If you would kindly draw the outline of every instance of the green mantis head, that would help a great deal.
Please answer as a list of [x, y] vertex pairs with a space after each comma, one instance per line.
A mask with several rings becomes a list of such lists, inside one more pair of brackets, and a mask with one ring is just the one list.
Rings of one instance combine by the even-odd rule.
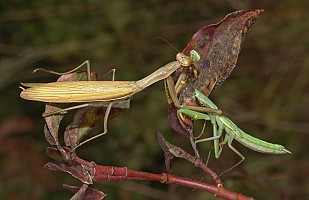
[[195, 50], [191, 50], [190, 53], [190, 57], [191, 57], [193, 62], [196, 62], [200, 60], [200, 56]]

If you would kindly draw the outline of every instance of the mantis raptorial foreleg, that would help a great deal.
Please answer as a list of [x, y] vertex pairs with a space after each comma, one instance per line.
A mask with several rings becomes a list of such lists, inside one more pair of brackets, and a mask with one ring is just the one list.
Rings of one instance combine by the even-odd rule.
[[188, 66], [184, 66], [182, 71], [178, 78], [174, 88], [175, 88], [175, 92], [177, 97], [183, 87], [185, 86], [187, 78], [188, 78], [187, 75], [187, 73], [189, 68]]
[[[188, 74], [189, 67], [192, 68], [193, 73], [195, 78], [197, 79], [198, 78], [198, 74], [197, 70], [194, 65], [194, 64], [189, 65], [191, 66], [184, 66], [182, 71], [178, 78], [174, 88], [175, 88], [176, 97], [177, 96], [178, 96], [183, 88], [185, 87], [187, 79], [188, 79]], [[190, 53], [191, 57], [193, 58], [193, 62], [199, 61], [200, 59], [200, 58], [199, 54], [195, 51], [191, 50]], [[172, 89], [172, 85], [170, 85], [171, 87]]]
[[[169, 104], [173, 103], [178, 109], [183, 108], [201, 112], [209, 112], [218, 114], [222, 114], [222, 111], [217, 109], [198, 106], [195, 106], [181, 105], [179, 101], [178, 96], [181, 90], [185, 85], [185, 84], [187, 77], [187, 73], [189, 66], [184, 66], [184, 67], [175, 85], [174, 81], [172, 76], [167, 77], [165, 80], [165, 90], [167, 98], [168, 104]], [[190, 50], [190, 55], [192, 59], [192, 63], [200, 60], [200, 55], [194, 50]], [[197, 79], [197, 71], [194, 65], [193, 64], [189, 65], [193, 68], [194, 75]]]
[[212, 113], [216, 113], [217, 115], [221, 115], [222, 113], [222, 111], [221, 110], [205, 107], [199, 106], [195, 106], [181, 105], [178, 98], [176, 93], [175, 86], [174, 82], [173, 77], [169, 76], [165, 81], [165, 88], [168, 104], [169, 104], [173, 103], [178, 109], [183, 108], [200, 112], [208, 113], [208, 112]]
[[[202, 112], [214, 112], [217, 114], [221, 114], [222, 112], [217, 109], [208, 108], [199, 106], [195, 106], [181, 105], [178, 98], [178, 95], [182, 88], [185, 86], [187, 77], [187, 73], [189, 66], [190, 65], [184, 67], [178, 79], [175, 86], [173, 78], [172, 76], [167, 77], [164, 82], [165, 84], [165, 90], [168, 104], [170, 105], [169, 109], [177, 110], [178, 109], [184, 108]], [[177, 114], [173, 115], [168, 114], [170, 115], [168, 116], [175, 116], [170, 118], [177, 118], [176, 121], [178, 121], [179, 125], [176, 125], [170, 121], [170, 123], [172, 127], [177, 132], [188, 137], [190, 141], [192, 147], [195, 153], [195, 157], [200, 157], [198, 151], [196, 147], [195, 139], [192, 132], [186, 127], [182, 124], [184, 117], [182, 120]], [[200, 58], [199, 54], [196, 51], [192, 50], [190, 51], [190, 55], [192, 58], [192, 62], [197, 62]], [[197, 71], [194, 66], [193, 72], [194, 70], [194, 74], [197, 78]], [[175, 111], [171, 112], [175, 114]]]

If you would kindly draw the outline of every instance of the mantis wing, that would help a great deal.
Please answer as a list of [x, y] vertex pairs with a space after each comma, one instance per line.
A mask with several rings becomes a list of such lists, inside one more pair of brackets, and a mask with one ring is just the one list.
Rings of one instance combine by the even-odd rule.
[[115, 100], [124, 99], [128, 98], [135, 94], [138, 89], [134, 81], [77, 81], [73, 82], [63, 82], [41, 83], [23, 83], [22, 85], [30, 88], [25, 89], [21, 92], [20, 96], [25, 99], [29, 100], [46, 102], [55, 103], [65, 103], [84, 102], [107, 101]]

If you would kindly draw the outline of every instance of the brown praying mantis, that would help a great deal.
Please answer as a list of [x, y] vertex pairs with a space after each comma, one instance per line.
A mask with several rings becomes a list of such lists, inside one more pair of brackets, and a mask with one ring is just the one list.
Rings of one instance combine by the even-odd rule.
[[[20, 95], [24, 99], [49, 103], [85, 103], [80, 105], [67, 108], [51, 113], [43, 113], [43, 117], [58, 114], [63, 114], [70, 110], [76, 109], [88, 106], [90, 102], [106, 102], [107, 106], [104, 117], [104, 132], [82, 142], [78, 145], [75, 148], [93, 139], [101, 136], [107, 133], [107, 122], [109, 114], [114, 102], [128, 99], [137, 93], [158, 81], [165, 79], [171, 75], [174, 71], [183, 66], [188, 67], [194, 62], [198, 61], [199, 56], [196, 51], [192, 50], [189, 57], [182, 53], [178, 53], [176, 56], [176, 60], [169, 63], [142, 79], [137, 81], [91, 81], [90, 74], [90, 66], [89, 61], [86, 61], [82, 64], [69, 72], [61, 73], [40, 69], [35, 70], [35, 71], [39, 70], [55, 74], [62, 75], [72, 73], [86, 64], [88, 81], [55, 82], [47, 83], [22, 83], [22, 86], [27, 87], [26, 89], [21, 87], [22, 91]], [[207, 108], [197, 109], [197, 111], [218, 113], [218, 110]], [[180, 106], [188, 109], [195, 110], [195, 107]]]

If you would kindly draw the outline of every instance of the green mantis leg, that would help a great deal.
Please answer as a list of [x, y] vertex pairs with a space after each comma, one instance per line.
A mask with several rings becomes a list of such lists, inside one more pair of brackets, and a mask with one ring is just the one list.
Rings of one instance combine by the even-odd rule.
[[[208, 138], [199, 140], [196, 142], [201, 142], [210, 140], [214, 139], [214, 142], [218, 142], [218, 140], [222, 134], [223, 129], [226, 133], [223, 144], [228, 143], [229, 148], [237, 154], [241, 159], [240, 161], [233, 166], [223, 172], [221, 175], [231, 170], [237, 166], [245, 160], [245, 158], [239, 151], [235, 149], [232, 145], [233, 140], [235, 139], [243, 145], [255, 151], [263, 153], [277, 154], [292, 153], [287, 150], [284, 146], [267, 142], [254, 137], [248, 134], [243, 131], [234, 123], [228, 118], [223, 115], [215, 115], [211, 113], [207, 113], [210, 119], [214, 118], [219, 128], [217, 133], [214, 129], [214, 135], [218, 135], [213, 137], [209, 139]], [[203, 106], [205, 106], [216, 109], [218, 107], [214, 103], [200, 92], [196, 89], [196, 97]], [[214, 145], [216, 149], [215, 152], [216, 157], [218, 159], [223, 149], [220, 145], [219, 151], [217, 148], [218, 145], [215, 143]], [[214, 138], [218, 138], [217, 140]]]
[[[286, 149], [283, 145], [270, 143], [254, 137], [246, 133], [242, 130], [234, 123], [227, 117], [223, 115], [219, 116], [215, 116], [218, 124], [221, 122], [225, 128], [227, 133], [235, 135], [235, 139], [243, 145], [255, 151], [263, 153], [275, 154], [279, 154], [292, 153]], [[196, 94], [196, 98], [199, 100], [202, 105], [207, 106], [213, 108], [217, 108], [217, 106], [207, 97], [197, 90], [195, 90]]]
[[222, 125], [221, 127], [219, 123], [219, 128], [218, 130], [217, 127], [216, 117], [210, 114], [206, 115], [208, 114], [201, 113], [187, 109], [183, 108], [182, 108], [177, 112], [185, 114], [189, 116], [195, 120], [205, 120], [205, 122], [208, 120], [210, 120], [213, 128], [213, 137], [206, 138], [204, 139], [196, 140], [195, 143], [203, 142], [208, 141], [214, 141], [214, 149], [216, 158], [217, 158], [221, 155], [217, 154], [219, 153], [219, 139], [221, 136], [223, 131], [223, 127]]
[[196, 137], [195, 138], [196, 141], [198, 139], [204, 134], [207, 123], [207, 120], [205, 120], [203, 126], [201, 133]]
[[[221, 123], [216, 120], [215, 122], [217, 121], [218, 127], [218, 131], [217, 135], [218, 139], [214, 140], [215, 158], [216, 156], [217, 160], [219, 158], [221, 154], [222, 148], [219, 144], [219, 137], [220, 139], [223, 133], [224, 127], [222, 123], [221, 125]], [[213, 117], [216, 119], [216, 116]], [[219, 148], [220, 146], [220, 150]]]
[[223, 144], [227, 143], [230, 149], [235, 152], [235, 153], [241, 157], [241, 161], [240, 161], [228, 169], [222, 172], [220, 176], [236, 167], [237, 166], [242, 162], [243, 162], [245, 158], [237, 149], [232, 146], [232, 143], [235, 137], [237, 137], [237, 136], [232, 129], [231, 131], [218, 117], [219, 116], [214, 116], [211, 114], [205, 114], [190, 110], [182, 108], [178, 111], [191, 117], [195, 120], [210, 120], [212, 124], [213, 128], [213, 137], [206, 138], [204, 139], [196, 140], [195, 143], [198, 143], [208, 141], [214, 141], [214, 146], [215, 156], [218, 160], [221, 154], [223, 149], [221, 148], [219, 144], [219, 140], [225, 130], [226, 134], [224, 138]]
[[[203, 139], [193, 141], [193, 142], [195, 145], [200, 142], [211, 141], [213, 140], [214, 142], [214, 148], [216, 157], [220, 155], [218, 155], [219, 149], [219, 139], [221, 136], [222, 132], [222, 128], [219, 128], [219, 136], [217, 133], [217, 127], [216, 118], [209, 114], [206, 114], [198, 112], [184, 108], [180, 108], [178, 111], [178, 113], [182, 113], [187, 115], [195, 120], [205, 120], [205, 124], [207, 120], [208, 121], [212, 121], [211, 122], [213, 129], [213, 137], [211, 137]], [[202, 135], [201, 133], [200, 136]]]
[[[241, 138], [243, 136], [240, 132], [238, 127], [228, 118], [222, 115], [220, 116], [213, 116], [212, 114], [208, 114], [210, 118], [215, 118], [217, 123], [219, 127], [218, 133], [219, 139], [221, 136], [224, 129], [226, 133], [223, 143], [223, 144], [228, 143], [229, 148], [235, 152], [235, 153], [241, 157], [241, 161], [240, 161], [230, 168], [224, 171], [221, 175], [231, 170], [237, 166], [242, 162], [244, 161], [245, 157], [236, 149], [232, 146], [232, 143], [235, 137], [237, 137]], [[208, 98], [203, 95], [198, 91], [196, 90], [197, 97], [200, 102], [204, 105], [213, 108], [217, 109], [217, 106]], [[216, 146], [219, 146], [218, 141], [219, 143], [218, 139], [214, 140], [215, 150], [215, 155], [217, 159], [218, 159], [222, 152], [223, 148], [220, 148], [220, 150], [216, 149]]]
[[221, 151], [219, 149], [220, 145], [219, 144], [219, 139], [221, 138], [223, 131], [223, 127], [219, 125], [219, 127], [217, 130], [217, 124], [216, 120], [214, 116], [209, 115], [209, 116], [211, 120], [210, 120], [212, 124], [213, 128], [213, 137], [206, 138], [198, 140], [195, 142], [198, 143], [208, 141], [214, 141], [214, 149], [215, 157], [218, 159], [220, 157]]
[[[226, 135], [224, 139], [224, 143], [226, 143], [227, 142], [230, 149], [236, 153], [241, 159], [241, 160], [234, 165], [228, 169], [222, 172], [219, 177], [223, 175], [225, 173], [231, 170], [236, 167], [240, 164], [245, 160], [245, 158], [237, 149], [232, 146], [232, 143], [235, 137], [238, 137], [227, 128], [225, 130], [227, 134]], [[220, 154], [222, 150], [223, 149], [221, 149]]]
[[[213, 116], [216, 117], [216, 122], [223, 124], [220, 126], [225, 127], [227, 127], [232, 130], [233, 130], [236, 135], [241, 138], [242, 138], [242, 134], [240, 133], [239, 129], [230, 119], [223, 115], [219, 115], [217, 116]], [[217, 106], [207, 97], [198, 90], [195, 90], [195, 93], [196, 97], [202, 105], [210, 108], [219, 110]]]

